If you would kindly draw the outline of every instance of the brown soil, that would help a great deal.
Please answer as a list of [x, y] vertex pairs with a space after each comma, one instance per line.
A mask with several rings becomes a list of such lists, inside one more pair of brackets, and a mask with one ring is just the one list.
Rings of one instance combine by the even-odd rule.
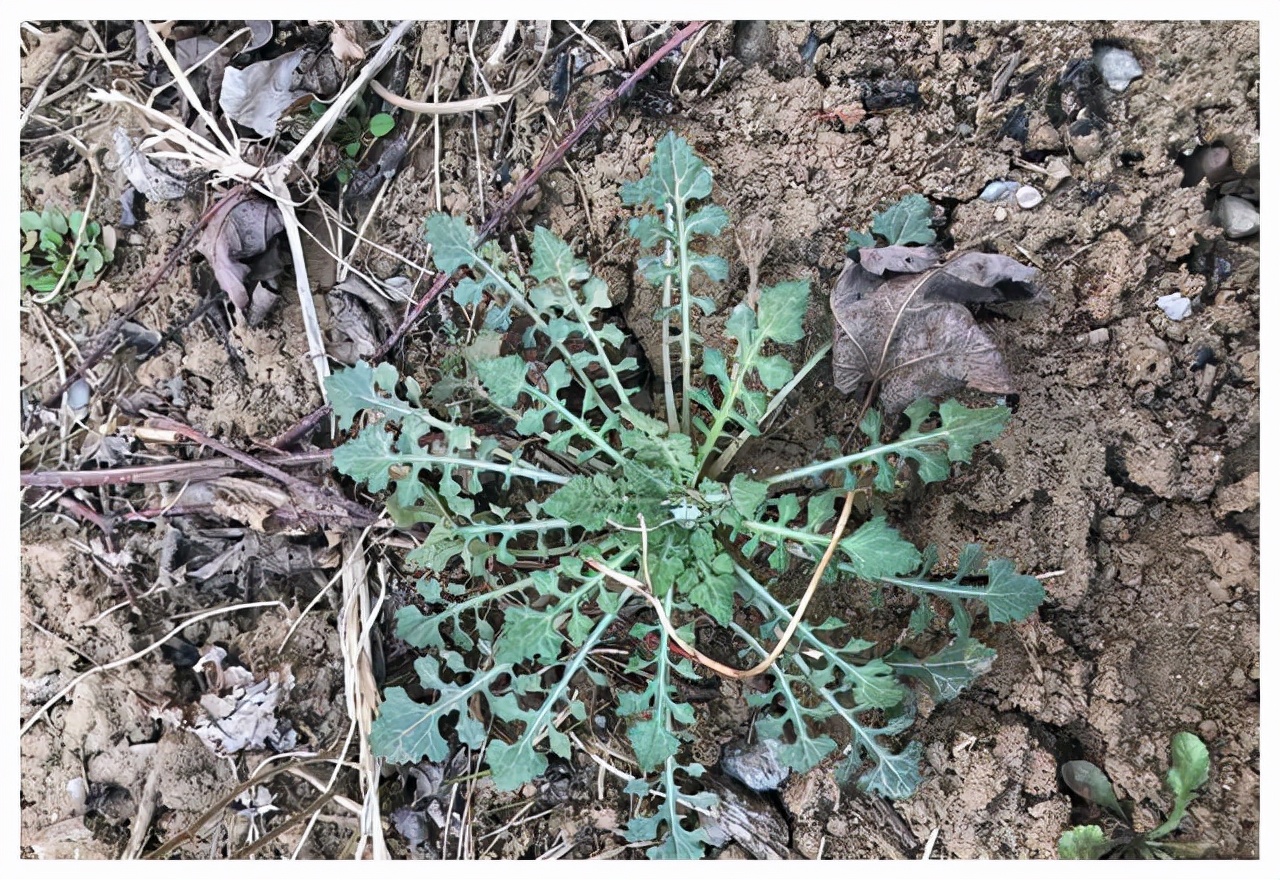
[[[525, 251], [534, 225], [547, 225], [572, 243], [607, 281], [642, 346], [654, 350], [617, 184], [640, 175], [656, 139], [671, 128], [688, 139], [716, 172], [716, 198], [738, 222], [757, 213], [773, 220], [774, 246], [762, 269], [762, 283], [806, 277], [820, 294], [810, 316], [815, 339], [830, 325], [823, 300], [842, 264], [845, 229], [866, 229], [875, 210], [911, 191], [933, 200], [949, 247], [985, 246], [1040, 267], [1051, 301], [1029, 319], [980, 318], [999, 343], [1019, 386], [1011, 428], [951, 481], [903, 499], [895, 518], [906, 536], [948, 558], [975, 540], [1029, 572], [1046, 573], [1047, 602], [1029, 622], [978, 633], [1000, 653], [991, 671], [953, 703], [923, 709], [912, 735], [925, 746], [925, 782], [916, 796], [891, 805], [839, 792], [826, 764], [785, 784], [780, 798], [797, 855], [830, 858], [916, 857], [934, 833], [933, 858], [1054, 858], [1059, 834], [1089, 817], [1056, 772], [1065, 760], [1093, 760], [1134, 803], [1138, 828], [1156, 825], [1170, 801], [1162, 786], [1171, 734], [1195, 731], [1211, 749], [1211, 776], [1183, 828], [1225, 858], [1259, 855], [1259, 239], [1227, 240], [1208, 214], [1218, 190], [1207, 182], [1185, 187], [1177, 158], [1200, 144], [1225, 144], [1237, 173], [1258, 163], [1258, 28], [1256, 24], [778, 23], [713, 24], [681, 57], [666, 61], [538, 186], [502, 240]], [[280, 652], [288, 627], [333, 576], [335, 534], [262, 535], [227, 512], [117, 523], [113, 544], [42, 492], [29, 489], [22, 508], [23, 719], [84, 670], [147, 647], [191, 614], [223, 605], [277, 599], [285, 606], [217, 616], [182, 634], [199, 651], [223, 644], [258, 678], [287, 669], [297, 680], [280, 706], [304, 752], [340, 747], [348, 729], [335, 601], [323, 599]], [[197, 196], [149, 205], [143, 222], [120, 236], [116, 263], [100, 284], [22, 318], [23, 470], [135, 464], [172, 451], [132, 440], [140, 407], [174, 416], [240, 449], [278, 434], [321, 402], [296, 297], [289, 286], [264, 326], [252, 330], [220, 305], [143, 363], [128, 348], [89, 372], [96, 392], [82, 421], [35, 405], [59, 383], [59, 357], [73, 368], [95, 332], [130, 301], [206, 205]], [[22, 854], [31, 857], [116, 857], [129, 845], [150, 774], [160, 792], [144, 848], [151, 851], [235, 790], [271, 749], [220, 758], [190, 730], [201, 683], [158, 650], [135, 663], [87, 679], [22, 736]], [[508, 126], [487, 115], [442, 118], [437, 169], [429, 119], [365, 234], [388, 251], [425, 266], [421, 219], [438, 208], [481, 218], [510, 191], [498, 167], [519, 178], [617, 78], [604, 71], [578, 75], [562, 109], [551, 106], [551, 56], [538, 84], [516, 98]], [[479, 781], [466, 797], [478, 851], [506, 857], [537, 855], [563, 843], [568, 857], [636, 855], [620, 836], [629, 800], [584, 757], [562, 768], [564, 779], [506, 797]], [[1144, 70], [1123, 94], [1105, 96], [1106, 123], [1097, 146], [1072, 143], [1067, 122], [1053, 121], [1051, 84], [1100, 39], [1130, 48]], [[757, 467], [797, 467], [826, 436], [848, 437], [856, 409], [832, 389], [828, 368], [751, 453]], [[22, 203], [82, 207], [95, 172], [56, 136], [22, 142]], [[472, 82], [465, 29], [426, 23], [405, 93], [421, 95], [437, 62], [443, 95]], [[202, 258], [183, 259], [134, 321], [163, 333], [191, 314], [210, 284]], [[1030, 211], [978, 199], [988, 181], [1010, 178], [1048, 190], [1041, 168], [1061, 159], [1072, 175]], [[41, 25], [47, 36], [23, 58], [23, 104], [67, 45], [93, 46], [78, 26]], [[189, 857], [225, 857], [253, 838], [245, 818], [227, 810], [179, 853]], [[98, 511], [161, 507], [178, 493], [171, 489], [78, 489], [75, 498]], [[302, 563], [271, 571], [258, 548], [205, 583], [187, 575], [248, 535]], [[342, 811], [309, 833], [303, 855], [346, 855], [355, 819]], [[312, 802], [316, 789], [285, 773], [270, 783], [279, 810], [258, 821], [266, 831]], [[726, 696], [704, 726], [711, 751], [746, 729]], [[916, 82], [918, 102], [865, 112], [862, 89]], [[355, 263], [375, 277], [418, 276], [394, 256], [366, 247]], [[118, 224], [120, 181], [103, 169], [93, 215]], [[92, 107], [81, 141], [104, 149], [119, 118]], [[863, 614], [853, 596], [823, 595], [810, 616]], [[425, 340], [410, 343], [401, 366], [422, 376], [433, 354]], [[1170, 292], [1192, 299], [1191, 315], [1173, 322], [1155, 304]], [[1026, 143], [999, 134], [1015, 105], [1026, 104]], [[299, 825], [257, 853], [287, 858], [302, 839]], [[546, 815], [489, 837], [532, 798]], [[993, 100], [992, 81], [1015, 50], [1021, 59], [1005, 93]], [[345, 338], [324, 295], [317, 302], [329, 342]], [[735, 247], [724, 241], [732, 291], [746, 285]], [[592, 38], [620, 54], [617, 28], [593, 24]], [[496, 43], [501, 23], [480, 29], [475, 53]], [[416, 854], [387, 819], [392, 853]], [[388, 666], [410, 660], [388, 635]], [[48, 91], [70, 83], [78, 65], [65, 65]], [[120, 74], [91, 68], [84, 87]], [[332, 764], [312, 764], [305, 772], [327, 780]], [[384, 547], [395, 578], [402, 551]], [[132, 27], [98, 25], [111, 40]], [[114, 457], [105, 438], [129, 438]], [[599, 56], [576, 36], [566, 45]], [[332, 278], [332, 261], [310, 272]], [[359, 798], [345, 776], [340, 794]]]

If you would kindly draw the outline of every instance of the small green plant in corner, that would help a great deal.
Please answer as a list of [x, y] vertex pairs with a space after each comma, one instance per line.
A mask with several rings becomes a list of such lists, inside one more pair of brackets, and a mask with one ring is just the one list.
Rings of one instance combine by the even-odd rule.
[[1059, 841], [1059, 854], [1062, 859], [1159, 859], [1203, 857], [1209, 850], [1208, 844], [1168, 841], [1167, 837], [1178, 829], [1196, 792], [1208, 781], [1209, 755], [1204, 743], [1192, 733], [1179, 732], [1171, 740], [1171, 765], [1164, 781], [1173, 799], [1173, 805], [1164, 822], [1156, 828], [1146, 832], [1138, 832], [1133, 824], [1131, 802], [1119, 800], [1108, 778], [1102, 770], [1088, 761], [1072, 761], [1062, 766], [1063, 781], [1081, 798], [1106, 810], [1115, 819], [1115, 829], [1110, 836], [1098, 825], [1077, 826], [1064, 833]]
[[[362, 98], [357, 98], [352, 104], [349, 113], [338, 121], [330, 132], [329, 139], [338, 145], [341, 153], [336, 174], [339, 183], [346, 185], [351, 179], [356, 165], [355, 161], [363, 149], [390, 133], [395, 127], [394, 117], [385, 112], [369, 115], [367, 106]], [[312, 101], [308, 107], [312, 124], [322, 116], [327, 108], [321, 101]]]
[[90, 284], [100, 276], [104, 267], [114, 259], [113, 251], [108, 241], [112, 236], [97, 221], [87, 221], [82, 211], [74, 211], [68, 216], [55, 206], [49, 205], [41, 212], [29, 210], [20, 213], [21, 252], [20, 263], [22, 288], [42, 295], [60, 288], [67, 289], [79, 284]]
[[[706, 292], [729, 276], [726, 261], [704, 249], [730, 223], [728, 213], [710, 201], [713, 174], [686, 141], [670, 133], [659, 141], [647, 175], [621, 188], [623, 202], [639, 210], [629, 229], [645, 252], [637, 268], [661, 295], [660, 404], [644, 410], [622, 330], [601, 317], [614, 304], [607, 286], [556, 234], [536, 228], [527, 275], [514, 271], [495, 244], [480, 245], [465, 220], [437, 213], [424, 226], [439, 271], [466, 274], [452, 291], [459, 310], [485, 310], [484, 329], [466, 337], [460, 381], [450, 382], [447, 401], [389, 365], [359, 364], [330, 378], [327, 389], [342, 430], [360, 429], [333, 452], [336, 469], [381, 494], [398, 522], [431, 524], [429, 535], [407, 560], [426, 573], [417, 584], [418, 602], [397, 613], [397, 635], [424, 652], [415, 663], [416, 680], [389, 685], [371, 736], [376, 754], [396, 763], [446, 759], [455, 741], [483, 752], [494, 786], [512, 791], [547, 771], [549, 754], [568, 759], [586, 735], [587, 706], [607, 700], [625, 726], [635, 773], [624, 789], [638, 807], [624, 832], [653, 858], [701, 856], [708, 838], [699, 821], [717, 800], [698, 783], [705, 769], [687, 754], [697, 711], [676, 682], [700, 677], [691, 659], [729, 679], [765, 673], [771, 684], [747, 698], [757, 709], [756, 736], [776, 741], [781, 760], [798, 773], [837, 753], [840, 780], [886, 797], [905, 798], [919, 786], [922, 746], [902, 739], [916, 714], [909, 681], [920, 681], [937, 702], [951, 698], [989, 667], [995, 655], [972, 634], [974, 614], [984, 608], [992, 623], [1026, 619], [1044, 599], [1040, 582], [973, 545], [940, 577], [935, 553], [906, 541], [876, 505], [850, 522], [853, 493], [890, 494], [909, 470], [925, 483], [941, 481], [1005, 428], [1009, 410], [921, 400], [906, 410], [906, 429], [891, 437], [874, 409], [861, 420], [864, 447], [764, 478], [733, 467], [735, 452], [819, 360], [812, 356], [797, 370], [786, 353], [804, 337], [809, 284], [792, 280], [744, 293], [723, 320], [725, 347], [713, 346], [697, 329], [718, 306]], [[924, 653], [864, 640], [848, 620], [804, 618], [814, 588], [855, 581], [915, 598], [917, 632], [949, 607], [949, 627], [934, 626], [934, 649]], [[736, 640], [736, 667], [701, 653], [698, 621], [712, 622]], [[799, 603], [774, 594], [779, 577], [797, 567], [811, 582]], [[621, 643], [629, 660], [610, 666], [602, 649]]]

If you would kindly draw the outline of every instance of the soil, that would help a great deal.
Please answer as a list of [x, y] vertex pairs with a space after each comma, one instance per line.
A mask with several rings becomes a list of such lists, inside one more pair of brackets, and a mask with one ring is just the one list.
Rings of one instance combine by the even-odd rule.
[[[1259, 173], [1259, 40], [1257, 23], [966, 23], [742, 22], [713, 24], [655, 71], [533, 189], [500, 243], [525, 255], [534, 225], [546, 225], [572, 243], [606, 281], [644, 352], [656, 357], [649, 295], [637, 275], [617, 185], [641, 175], [656, 140], [671, 128], [689, 140], [716, 173], [716, 197], [738, 224], [755, 214], [773, 221], [773, 246], [760, 269], [762, 284], [803, 277], [817, 293], [808, 320], [814, 341], [830, 332], [825, 297], [843, 264], [846, 229], [868, 229], [874, 211], [910, 192], [929, 197], [944, 246], [993, 250], [1041, 268], [1046, 302], [1020, 319], [979, 312], [1017, 381], [1010, 429], [949, 480], [898, 498], [892, 516], [906, 537], [951, 559], [971, 541], [1045, 578], [1047, 601], [1028, 622], [974, 632], [999, 652], [990, 672], [950, 704], [922, 707], [912, 735], [925, 746], [924, 785], [900, 803], [840, 792], [827, 764], [785, 782], [776, 799], [796, 858], [919, 858], [930, 840], [932, 858], [1054, 858], [1060, 833], [1097, 815], [1065, 788], [1057, 769], [1067, 760], [1092, 760], [1134, 804], [1138, 828], [1157, 825], [1171, 802], [1162, 784], [1172, 734], [1191, 730], [1208, 744], [1213, 768], [1182, 832], [1227, 858], [1259, 856], [1259, 236], [1228, 240], [1211, 216], [1216, 198]], [[21, 736], [23, 856], [105, 858], [157, 849], [212, 809], [215, 818], [176, 851], [187, 858], [227, 857], [306, 809], [318, 789], [292, 772], [271, 777], [272, 811], [220, 809], [259, 766], [284, 751], [311, 756], [341, 747], [349, 732], [339, 620], [337, 532], [265, 529], [260, 495], [199, 509], [175, 485], [26, 491], [22, 511], [22, 713], [24, 720], [85, 670], [147, 648], [197, 612], [248, 602], [280, 602], [205, 619], [135, 662], [86, 678]], [[98, 174], [92, 215], [120, 227], [116, 260], [101, 282], [53, 304], [27, 303], [22, 323], [23, 471], [134, 465], [196, 454], [138, 434], [145, 412], [172, 416], [233, 447], [255, 450], [321, 403], [298, 299], [285, 272], [279, 307], [254, 328], [225, 301], [186, 323], [216, 287], [202, 257], [183, 257], [132, 321], [172, 337], [150, 358], [124, 347], [88, 372], [93, 394], [83, 417], [39, 406], [208, 206], [206, 190], [148, 205], [137, 227], [120, 228], [122, 177], [110, 171], [111, 128], [138, 121], [90, 102], [75, 137], [96, 160], [77, 157], [59, 99], [31, 118], [22, 143], [23, 206], [82, 207]], [[379, 201], [353, 265], [377, 279], [404, 277], [421, 292], [422, 218], [439, 208], [480, 220], [619, 77], [593, 45], [558, 23], [545, 67], [504, 113], [440, 117], [420, 117], [406, 162]], [[471, 853], [493, 857], [636, 857], [621, 835], [630, 808], [618, 782], [580, 755], [512, 798], [479, 781], [447, 795], [451, 811], [468, 816]], [[195, 733], [208, 678], [190, 666], [217, 644], [258, 683], [275, 674], [282, 684], [276, 743], [221, 756]], [[24, 31], [23, 104], [70, 45], [83, 52], [54, 74], [47, 95], [81, 80], [73, 95], [122, 75], [140, 80], [130, 23], [97, 23], [109, 60], [81, 26], [44, 23], [42, 39]], [[760, 471], [802, 466], [826, 436], [849, 437], [858, 404], [836, 393], [823, 366], [749, 455]], [[406, 94], [474, 95], [466, 26], [432, 22], [411, 33]], [[257, 857], [350, 855], [359, 817], [331, 807], [305, 834], [299, 822], [266, 842]], [[1060, 74], [1101, 44], [1127, 47], [1144, 72], [1123, 91], [1059, 89]], [[749, 722], [728, 685], [698, 730], [709, 763]], [[1230, 179], [1187, 184], [1187, 155], [1205, 144], [1230, 148]], [[1033, 209], [978, 198], [991, 180], [1019, 180], [1046, 195]], [[821, 593], [810, 616], [867, 617], [864, 593]], [[322, 287], [316, 305], [329, 344], [357, 337], [336, 319], [347, 306]], [[438, 350], [425, 332], [399, 351], [401, 369], [426, 378]], [[395, 596], [410, 587], [401, 541], [376, 542]], [[390, 818], [383, 819], [392, 855], [438, 857]], [[587, 33], [621, 63], [624, 47], [614, 23], [596, 22]], [[561, 105], [554, 62], [569, 49], [580, 66]], [[1168, 293], [1187, 296], [1191, 314], [1176, 322], [1155, 304]], [[705, 293], [745, 289], [746, 270], [729, 240], [730, 284]], [[478, 29], [474, 53], [482, 59], [501, 36], [501, 21]], [[334, 278], [333, 260], [309, 244], [312, 278]], [[413, 660], [385, 627], [388, 672]], [[115, 515], [111, 535], [75, 514], [84, 506]], [[1078, 133], [1079, 104], [1100, 121], [1091, 134]], [[340, 776], [339, 796], [359, 801], [355, 777]], [[665, 38], [632, 47], [627, 71]], [[324, 781], [334, 766], [312, 762], [301, 771]], [[657, 27], [628, 23], [628, 46]], [[1017, 54], [1005, 87], [992, 94], [1003, 65]], [[743, 856], [733, 843], [711, 855]]]

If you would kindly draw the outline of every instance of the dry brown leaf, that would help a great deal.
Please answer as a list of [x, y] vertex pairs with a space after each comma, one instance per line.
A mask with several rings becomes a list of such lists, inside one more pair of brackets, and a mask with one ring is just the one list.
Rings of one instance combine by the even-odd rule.
[[354, 41], [346, 26], [338, 22], [334, 22], [334, 28], [330, 36], [333, 55], [339, 60], [345, 63], [353, 63], [363, 60], [366, 54], [364, 48]]
[[830, 298], [836, 326], [833, 348], [833, 375], [838, 389], [848, 394], [875, 383], [886, 412], [898, 413], [919, 397], [943, 397], [965, 387], [996, 394], [1012, 393], [1016, 388], [997, 347], [961, 302], [1000, 303], [1036, 298], [1036, 270], [999, 255], [969, 253], [937, 268], [938, 253], [931, 248], [894, 248], [862, 249], [859, 263], [848, 259]]
[[242, 188], [231, 192], [218, 204], [196, 243], [195, 247], [209, 262], [219, 285], [241, 311], [248, 312], [251, 298], [244, 284], [251, 268], [244, 262], [265, 253], [270, 241], [284, 229], [278, 208], [270, 202], [252, 195], [249, 190]]

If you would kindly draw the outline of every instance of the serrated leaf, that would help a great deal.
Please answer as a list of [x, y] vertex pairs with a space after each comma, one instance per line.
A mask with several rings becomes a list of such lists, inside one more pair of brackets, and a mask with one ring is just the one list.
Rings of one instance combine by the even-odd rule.
[[890, 245], [915, 244], [932, 244], [937, 238], [931, 227], [932, 207], [928, 200], [920, 194], [910, 194], [875, 216], [872, 225], [872, 232], [883, 236]]
[[1109, 840], [1099, 826], [1089, 825], [1087, 826], [1077, 826], [1063, 833], [1058, 844], [1059, 858], [1066, 860], [1099, 860], [1117, 845], [1114, 841]]
[[631, 743], [637, 760], [643, 771], [650, 772], [674, 755], [680, 744], [680, 740], [673, 734], [656, 718], [633, 721], [627, 728], [628, 739]]
[[[440, 678], [438, 661], [432, 656], [419, 657], [414, 666], [423, 687], [438, 692], [437, 698], [429, 705], [412, 701], [402, 687], [389, 687], [370, 732], [370, 742], [375, 754], [391, 762], [413, 764], [425, 756], [434, 761], [441, 761], [448, 757], [450, 750], [447, 738], [440, 729], [440, 723], [451, 715], [458, 714], [460, 722], [471, 718], [469, 704], [475, 694], [487, 694], [494, 681], [511, 670], [509, 666], [499, 665], [482, 672], [474, 673], [467, 683], [460, 685], [445, 682]], [[480, 742], [470, 742], [473, 747], [479, 747]]]
[[1041, 581], [1033, 576], [1018, 574], [1011, 563], [1002, 559], [994, 559], [988, 564], [987, 573], [988, 579], [987, 588], [982, 597], [987, 606], [989, 619], [997, 623], [1026, 620], [1044, 601], [1045, 592]]
[[779, 343], [788, 344], [797, 342], [804, 337], [803, 321], [808, 305], [809, 284], [807, 280], [785, 282], [761, 289], [757, 306], [759, 332], [767, 338]]
[[875, 246], [875, 239], [870, 233], [860, 232], [850, 229], [848, 232], [846, 243], [846, 252], [852, 254], [853, 252], [862, 248], [869, 248]]
[[779, 355], [772, 355], [755, 360], [756, 371], [763, 385], [771, 391], [776, 391], [788, 383], [794, 376], [793, 368], [787, 359]]
[[528, 660], [544, 659], [550, 662], [558, 658], [563, 639], [556, 625], [554, 613], [536, 610], [525, 606], [512, 606], [504, 612], [502, 631], [496, 643], [494, 656], [496, 662], [513, 664]]
[[528, 373], [528, 363], [517, 354], [474, 363], [474, 368], [489, 396], [499, 406], [514, 407], [526, 386], [525, 380]]
[[575, 257], [569, 245], [549, 230], [540, 226], [535, 229], [533, 244], [533, 257], [529, 273], [538, 280], [544, 282], [553, 278], [562, 281], [567, 287], [570, 282], [580, 282], [590, 277], [590, 272], [585, 263]]
[[654, 156], [647, 174], [638, 181], [623, 184], [619, 192], [623, 205], [638, 205], [647, 203], [661, 211], [667, 204], [683, 205], [692, 200], [704, 198], [710, 194], [712, 187], [712, 173], [685, 139], [670, 131], [655, 144]]
[[885, 517], [880, 516], [866, 522], [851, 535], [840, 541], [840, 548], [848, 558], [854, 572], [865, 579], [873, 580], [905, 573], [916, 570], [920, 563], [920, 554], [915, 546], [901, 537], [895, 528], [889, 526]]
[[742, 474], [735, 474], [729, 485], [732, 505], [737, 512], [744, 517], [751, 517], [756, 515], [764, 504], [768, 493], [768, 485], [752, 479]]
[[1192, 794], [1208, 781], [1209, 755], [1205, 744], [1192, 733], [1181, 732], [1173, 736], [1171, 744], [1172, 765], [1166, 777], [1167, 784], [1177, 799], [1189, 799]]
[[522, 737], [513, 745], [497, 739], [490, 740], [485, 756], [491, 771], [491, 779], [495, 787], [500, 791], [513, 791], [547, 771], [548, 759], [536, 750], [531, 742]]
[[975, 639], [956, 639], [946, 648], [922, 659], [903, 649], [894, 652], [886, 658], [890, 666], [898, 673], [917, 679], [925, 684], [935, 702], [941, 703], [956, 698], [964, 688], [989, 670], [996, 657], [996, 652]]
[[450, 274], [463, 267], [469, 267], [475, 264], [477, 255], [473, 245], [474, 232], [464, 220], [442, 213], [435, 213], [428, 218], [425, 225], [425, 235], [427, 243], [432, 246], [432, 259], [438, 270]]

